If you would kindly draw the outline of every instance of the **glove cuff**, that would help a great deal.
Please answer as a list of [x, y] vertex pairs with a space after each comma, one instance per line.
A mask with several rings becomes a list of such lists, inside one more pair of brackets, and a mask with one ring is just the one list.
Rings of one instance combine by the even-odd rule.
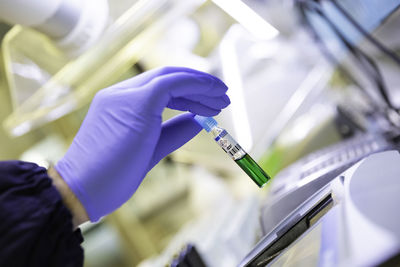
[[66, 183], [70, 189], [75, 195], [79, 200], [86, 211], [88, 215], [91, 222], [97, 222], [102, 216], [92, 203], [92, 202], [88, 196], [85, 191], [80, 185], [76, 178], [76, 173], [74, 173], [73, 169], [69, 163], [64, 158], [57, 162], [57, 163], [54, 167], [59, 174]]

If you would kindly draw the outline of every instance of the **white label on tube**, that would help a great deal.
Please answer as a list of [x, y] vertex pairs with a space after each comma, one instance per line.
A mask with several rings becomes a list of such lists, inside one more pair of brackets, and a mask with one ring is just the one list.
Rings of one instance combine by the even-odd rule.
[[230, 155], [233, 160], [237, 160], [242, 158], [246, 153], [236, 141], [224, 130], [215, 138], [216, 141], [219, 145], [226, 153]]

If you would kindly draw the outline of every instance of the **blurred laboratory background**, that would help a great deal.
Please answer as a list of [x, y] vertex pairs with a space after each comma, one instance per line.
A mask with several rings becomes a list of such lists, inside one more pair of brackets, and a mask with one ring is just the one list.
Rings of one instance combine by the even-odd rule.
[[[2, 7], [2, 17], [10, 17], [7, 22], [0, 23], [0, 122], [0, 160], [19, 159], [47, 167], [63, 156], [82, 123], [93, 97], [100, 89], [148, 70], [162, 66], [184, 66], [208, 72], [222, 79], [229, 87], [228, 95], [233, 103], [215, 118], [260, 165], [273, 179], [261, 190], [249, 178], [215, 143], [204, 131], [180, 149], [165, 158], [149, 173], [133, 197], [119, 209], [96, 224], [85, 223], [81, 228], [84, 236], [85, 266], [144, 267], [173, 266], [198, 267], [267, 266], [362, 266], [399, 264], [400, 238], [398, 209], [400, 186], [398, 145], [400, 129], [400, 54], [400, 0], [108, 0], [63, 1], [70, 14], [79, 9], [77, 15], [50, 25], [46, 21], [34, 20], [15, 25], [11, 13]], [[164, 110], [164, 119], [177, 115], [176, 111]]]

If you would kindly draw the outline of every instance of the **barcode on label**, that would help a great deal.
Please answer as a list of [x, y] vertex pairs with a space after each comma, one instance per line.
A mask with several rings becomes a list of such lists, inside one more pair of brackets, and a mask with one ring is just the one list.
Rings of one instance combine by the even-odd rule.
[[232, 156], [240, 150], [240, 147], [237, 143], [229, 152], [230, 155]]

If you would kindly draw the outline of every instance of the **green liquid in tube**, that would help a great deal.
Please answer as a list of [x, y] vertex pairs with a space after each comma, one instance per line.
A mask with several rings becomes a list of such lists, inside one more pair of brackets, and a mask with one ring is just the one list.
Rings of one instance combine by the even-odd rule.
[[249, 177], [261, 188], [271, 179], [264, 171], [244, 150], [233, 138], [226, 130], [218, 126], [218, 123], [211, 117], [204, 117], [197, 115], [194, 118], [205, 130], [213, 135], [214, 139], [221, 148], [230, 156]]
[[261, 188], [265, 186], [267, 182], [271, 179], [264, 171], [250, 156], [250, 155], [246, 154], [243, 158], [236, 160], [235, 161], [246, 174]]

